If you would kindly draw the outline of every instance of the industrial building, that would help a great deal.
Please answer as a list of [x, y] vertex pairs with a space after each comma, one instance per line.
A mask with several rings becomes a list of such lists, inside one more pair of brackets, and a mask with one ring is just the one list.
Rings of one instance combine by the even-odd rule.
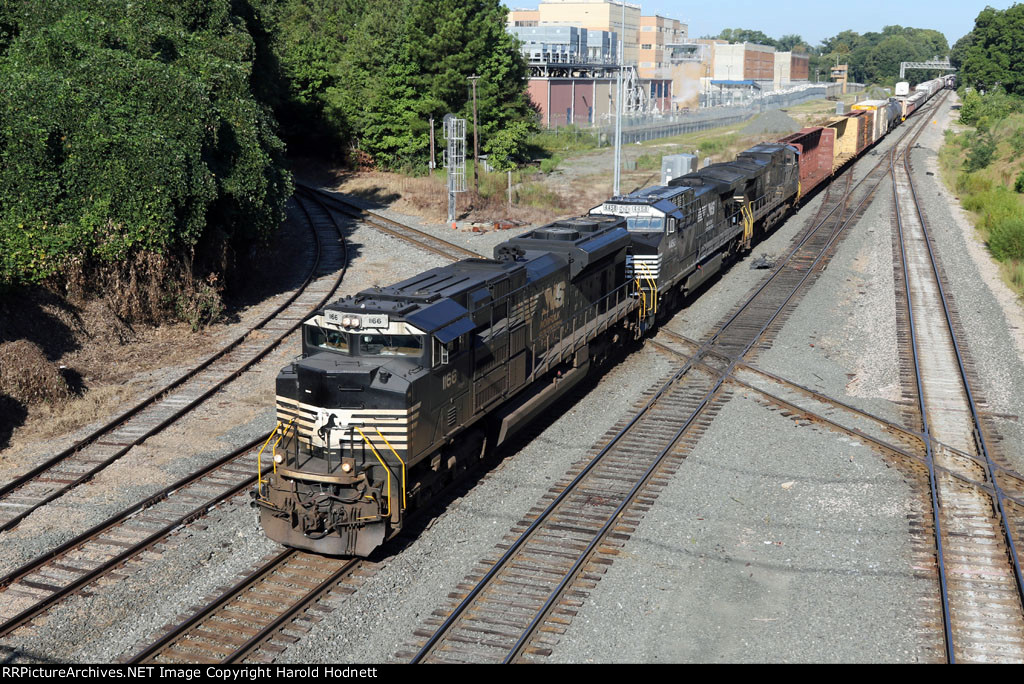
[[541, 111], [542, 125], [586, 124], [603, 122], [615, 110], [614, 98], [620, 36], [628, 91], [624, 101], [627, 112], [662, 112], [698, 108], [701, 97], [717, 90], [719, 103], [736, 91], [765, 92], [808, 81], [808, 55], [776, 51], [774, 47], [749, 43], [731, 44], [721, 40], [689, 40], [687, 23], [660, 15], [644, 15], [640, 5], [612, 0], [541, 0], [536, 9], [514, 9], [508, 12], [508, 31], [522, 40], [522, 50], [531, 65], [530, 96]]
[[669, 66], [667, 45], [685, 40], [687, 27], [677, 20], [659, 16], [643, 17], [639, 5], [608, 0], [543, 0], [536, 9], [514, 9], [509, 12], [507, 30], [522, 41], [522, 51], [530, 66], [529, 94], [540, 111], [542, 125], [557, 126], [572, 123], [586, 125], [608, 121], [615, 110], [614, 96], [618, 74], [618, 45], [621, 37], [625, 81], [624, 110], [631, 113], [666, 111], [673, 109], [673, 81]]

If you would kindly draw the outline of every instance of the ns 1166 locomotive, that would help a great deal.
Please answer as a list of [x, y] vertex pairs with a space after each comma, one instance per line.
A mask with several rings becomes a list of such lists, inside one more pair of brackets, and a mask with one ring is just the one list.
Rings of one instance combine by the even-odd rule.
[[470, 259], [434, 269], [388, 287], [368, 289], [324, 307], [302, 325], [302, 355], [279, 373], [276, 383], [278, 425], [272, 443], [273, 473], [260, 479], [252, 495], [267, 535], [285, 545], [328, 554], [365, 556], [400, 529], [410, 508], [453, 473], [482, 456], [484, 447], [502, 442], [580, 380], [620, 334], [638, 334], [644, 316], [632, 313], [644, 303], [625, 274], [630, 237], [621, 218], [590, 217], [557, 222], [498, 245], [494, 259]]

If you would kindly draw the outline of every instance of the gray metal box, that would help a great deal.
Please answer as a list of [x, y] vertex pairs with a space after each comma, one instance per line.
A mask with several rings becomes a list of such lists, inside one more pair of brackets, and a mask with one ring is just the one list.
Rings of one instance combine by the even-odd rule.
[[667, 185], [670, 180], [679, 177], [697, 170], [697, 159], [696, 155], [690, 154], [677, 154], [673, 155], [667, 155], [662, 158], [662, 172], [661, 185]]

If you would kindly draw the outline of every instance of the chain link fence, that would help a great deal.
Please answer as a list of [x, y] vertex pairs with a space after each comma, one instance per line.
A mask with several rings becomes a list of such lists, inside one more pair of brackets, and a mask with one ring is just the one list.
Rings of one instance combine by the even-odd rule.
[[[789, 107], [811, 100], [839, 96], [842, 87], [832, 84], [824, 84], [820, 86], [812, 86], [796, 91], [761, 95], [741, 101], [735, 103], [702, 107], [696, 111], [638, 115], [627, 115], [623, 117], [622, 142], [626, 144], [689, 133], [742, 122], [767, 110]], [[582, 126], [579, 130], [598, 135], [601, 145], [614, 143], [614, 114], [608, 119], [590, 127]], [[556, 129], [567, 125], [568, 113], [557, 115], [551, 113], [551, 128]], [[847, 93], [858, 92], [864, 88], [859, 84], [848, 84]]]

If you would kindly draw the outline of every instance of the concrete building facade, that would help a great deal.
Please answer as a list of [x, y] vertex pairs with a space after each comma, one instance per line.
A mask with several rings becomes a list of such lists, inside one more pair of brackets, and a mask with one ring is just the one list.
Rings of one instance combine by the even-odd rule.
[[716, 80], [736, 80], [773, 81], [775, 77], [775, 47], [746, 43], [730, 44], [716, 43], [713, 47], [712, 78]]
[[791, 79], [791, 68], [792, 52], [787, 51], [785, 52], [775, 52], [774, 67], [773, 89], [779, 90], [789, 86]]
[[672, 51], [671, 46], [686, 43], [688, 28], [686, 24], [677, 20], [657, 15], [641, 16], [638, 38], [638, 72], [641, 78], [667, 78], [670, 74]]

